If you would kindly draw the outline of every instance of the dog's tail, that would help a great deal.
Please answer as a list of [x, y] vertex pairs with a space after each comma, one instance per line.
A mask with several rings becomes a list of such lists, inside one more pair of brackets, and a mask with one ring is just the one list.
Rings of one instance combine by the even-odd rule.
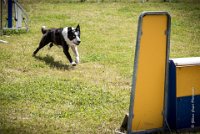
[[46, 26], [42, 26], [41, 29], [41, 31], [44, 35], [47, 31], [47, 30]]

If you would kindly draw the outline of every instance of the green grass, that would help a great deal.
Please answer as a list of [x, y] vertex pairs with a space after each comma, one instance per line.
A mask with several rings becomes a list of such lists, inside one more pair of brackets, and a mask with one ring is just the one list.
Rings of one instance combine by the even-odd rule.
[[[170, 57], [181, 57], [200, 56], [200, 4], [198, 1], [188, 2], [180, 2], [177, 0], [170, 3], [159, 2], [154, 0], [153, 2], [141, 3], [135, 1], [129, 2], [107, 2], [102, 3], [88, 2], [81, 3], [73, 2], [68, 3], [64, 0], [51, 0], [50, 2], [40, 1], [24, 1], [22, 3], [30, 17], [30, 31], [26, 33], [12, 34], [8, 36], [1, 36], [0, 39], [7, 40], [9, 44], [0, 44], [0, 132], [4, 134], [10, 133], [14, 134], [23, 133], [84, 133], [113, 133], [115, 129], [119, 127], [125, 113], [128, 111], [133, 67], [134, 53], [138, 17], [142, 11], [168, 11], [171, 15], [172, 19], [171, 36], [171, 44]], [[61, 48], [55, 47], [50, 50], [47, 47], [41, 50], [36, 58], [31, 57], [32, 53], [37, 46], [41, 38], [41, 34], [40, 29], [43, 24], [49, 27], [54, 27], [75, 26], [79, 23], [81, 27], [81, 36], [82, 42], [79, 49], [81, 63], [75, 67], [71, 67], [63, 53]]]

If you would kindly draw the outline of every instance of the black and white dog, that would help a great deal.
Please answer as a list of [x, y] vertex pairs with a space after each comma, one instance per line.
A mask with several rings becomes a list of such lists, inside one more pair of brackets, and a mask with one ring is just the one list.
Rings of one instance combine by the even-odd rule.
[[[80, 36], [80, 27], [78, 24], [76, 28], [71, 27], [59, 28], [46, 29], [44, 25], [41, 29], [43, 36], [37, 49], [33, 52], [33, 56], [35, 56], [39, 50], [45, 46], [50, 43], [49, 47], [51, 48], [53, 45], [54, 44], [62, 46], [64, 54], [65, 54], [71, 64], [72, 65], [74, 66], [79, 63], [79, 55], [77, 46], [79, 45], [81, 41]], [[69, 52], [69, 48], [71, 48], [74, 53], [76, 58], [75, 62], [73, 61]]]

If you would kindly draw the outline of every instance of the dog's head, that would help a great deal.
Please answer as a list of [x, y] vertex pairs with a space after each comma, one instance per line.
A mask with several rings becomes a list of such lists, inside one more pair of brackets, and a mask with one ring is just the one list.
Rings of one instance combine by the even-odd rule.
[[76, 45], [79, 45], [81, 41], [80, 36], [80, 27], [78, 24], [76, 28], [70, 27], [68, 27], [68, 38], [70, 41], [72, 43]]

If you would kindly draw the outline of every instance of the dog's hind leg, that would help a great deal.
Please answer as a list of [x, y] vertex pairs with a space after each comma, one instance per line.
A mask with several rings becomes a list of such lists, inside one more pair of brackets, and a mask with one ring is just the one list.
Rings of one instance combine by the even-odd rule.
[[43, 36], [42, 40], [41, 40], [39, 45], [37, 49], [33, 52], [33, 56], [35, 56], [40, 49], [41, 49], [51, 41], [46, 37], [48, 36]]

